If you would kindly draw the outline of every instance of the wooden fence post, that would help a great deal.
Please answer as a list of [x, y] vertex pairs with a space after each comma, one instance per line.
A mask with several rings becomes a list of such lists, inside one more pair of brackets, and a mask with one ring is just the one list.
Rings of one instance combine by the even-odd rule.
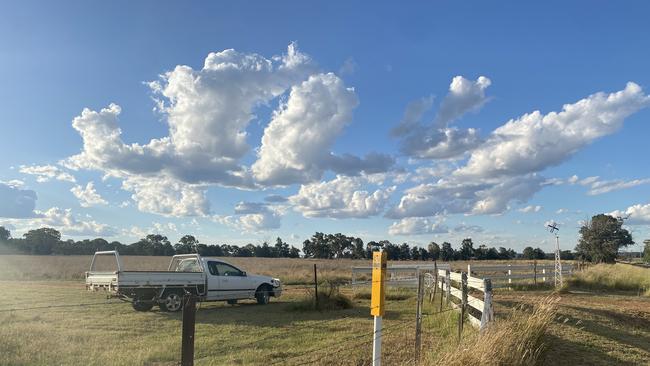
[[546, 275], [545, 277], [546, 272], [546, 268], [544, 268], [542, 269], [542, 273], [543, 275], [542, 280], [545, 285], [546, 282]]
[[[508, 279], [509, 289], [511, 289], [510, 283], [511, 284], [512, 282], [512, 277], [511, 279], [512, 271], [509, 267], [508, 272]], [[510, 267], [510, 265], [507, 266]]]
[[537, 283], [537, 263], [535, 259], [534, 261], [533, 267], [534, 271], [534, 284], [536, 287]]
[[424, 273], [420, 272], [418, 276], [418, 289], [417, 296], [416, 319], [416, 323], [415, 346], [415, 358], [416, 362], [419, 361], [421, 345], [421, 332], [422, 314], [422, 310], [424, 291]]
[[461, 335], [463, 330], [464, 320], [467, 302], [467, 273], [463, 272], [461, 274], [461, 287], [462, 295], [459, 321], [458, 322], [458, 342], [460, 343], [461, 339]]
[[319, 309], [318, 289], [317, 272], [317, 265], [314, 263], [313, 267], [314, 271], [314, 278], [315, 296], [315, 309]]
[[484, 307], [482, 311], [481, 322], [480, 327], [480, 331], [484, 330], [488, 323], [494, 321], [494, 315], [492, 301], [492, 284], [490, 279], [483, 279], [484, 289]]
[[450, 270], [446, 270], [445, 284], [446, 290], [446, 301], [447, 305], [450, 305], [451, 299], [451, 287]]
[[182, 338], [181, 361], [181, 366], [193, 366], [194, 356], [195, 317], [196, 313], [196, 297], [192, 294], [187, 294], [183, 300], [184, 303], [182, 317]]

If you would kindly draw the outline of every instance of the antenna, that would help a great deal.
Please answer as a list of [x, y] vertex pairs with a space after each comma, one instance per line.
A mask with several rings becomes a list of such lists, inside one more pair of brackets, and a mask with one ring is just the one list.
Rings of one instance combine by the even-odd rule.
[[555, 255], [554, 276], [555, 284], [556, 289], [563, 286], [562, 269], [561, 259], [560, 255], [559, 238], [559, 229], [558, 224], [553, 221], [551, 223], [546, 225], [551, 233], [555, 235], [556, 238]]

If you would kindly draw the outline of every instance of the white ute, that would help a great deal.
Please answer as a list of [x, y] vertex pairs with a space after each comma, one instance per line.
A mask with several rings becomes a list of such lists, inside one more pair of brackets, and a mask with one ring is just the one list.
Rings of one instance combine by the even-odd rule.
[[[199, 301], [228, 301], [231, 305], [242, 299], [256, 299], [259, 304], [268, 304], [270, 296], [279, 297], [283, 291], [279, 278], [249, 274], [233, 265], [218, 259], [201, 256], [197, 254], [173, 255], [167, 271], [124, 271], [118, 251], [101, 251], [94, 254], [89, 271], [85, 273], [86, 288], [90, 291], [107, 290], [113, 296], [132, 302], [133, 308], [138, 311], [148, 311], [155, 305], [159, 305], [161, 310], [174, 312], [182, 309], [182, 298], [187, 292], [196, 295]], [[113, 255], [117, 263], [117, 271], [95, 271], [96, 258], [101, 255]]]

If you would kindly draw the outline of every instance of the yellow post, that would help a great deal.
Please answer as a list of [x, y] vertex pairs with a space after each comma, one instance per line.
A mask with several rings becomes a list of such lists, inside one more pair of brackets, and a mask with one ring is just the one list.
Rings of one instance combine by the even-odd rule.
[[385, 286], [384, 284], [386, 275], [387, 261], [387, 253], [383, 251], [377, 251], [373, 253], [372, 278], [371, 307], [371, 315], [376, 316], [384, 316], [385, 290]]
[[374, 317], [373, 348], [373, 366], [381, 366], [381, 351], [382, 329], [382, 317], [384, 314], [385, 292], [385, 288], [384, 284], [386, 273], [387, 264], [386, 263], [387, 257], [386, 252], [382, 251], [373, 252], [372, 282], [371, 303], [371, 313]]

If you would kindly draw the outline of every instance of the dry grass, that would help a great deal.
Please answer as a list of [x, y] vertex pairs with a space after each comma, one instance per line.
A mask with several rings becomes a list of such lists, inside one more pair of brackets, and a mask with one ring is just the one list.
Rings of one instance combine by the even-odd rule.
[[547, 329], [552, 322], [556, 311], [557, 298], [546, 298], [529, 311], [521, 307], [513, 309], [507, 318], [491, 324], [482, 334], [467, 338], [457, 348], [442, 355], [436, 360], [429, 360], [429, 364], [442, 364], [454, 366], [493, 365], [504, 365], [523, 366], [540, 364], [543, 359], [542, 355], [546, 348], [544, 340]]
[[650, 297], [650, 269], [624, 264], [597, 264], [577, 273], [567, 281], [568, 288], [576, 288], [596, 290], [610, 290], [633, 291], [639, 294], [643, 294]]

